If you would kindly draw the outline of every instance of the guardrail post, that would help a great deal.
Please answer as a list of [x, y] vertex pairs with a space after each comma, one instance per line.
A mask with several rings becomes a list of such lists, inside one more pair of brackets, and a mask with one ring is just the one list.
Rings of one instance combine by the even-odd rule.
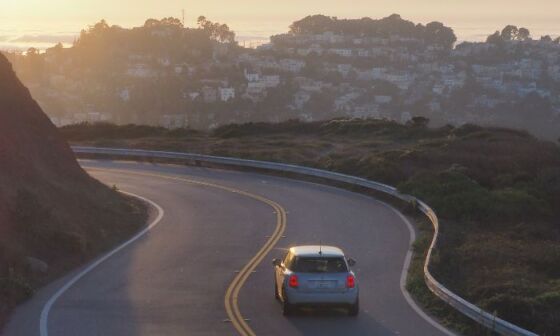
[[416, 198], [414, 198], [410, 201], [411, 207], [412, 205], [412, 210], [417, 210], [418, 206]]

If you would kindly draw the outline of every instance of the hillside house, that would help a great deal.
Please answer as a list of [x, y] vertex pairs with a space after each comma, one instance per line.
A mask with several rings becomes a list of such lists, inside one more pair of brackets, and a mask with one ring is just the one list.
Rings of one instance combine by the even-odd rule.
[[235, 98], [235, 89], [232, 87], [228, 87], [230, 88], [219, 88], [220, 98], [221, 101], [226, 102], [230, 100], [231, 99]]

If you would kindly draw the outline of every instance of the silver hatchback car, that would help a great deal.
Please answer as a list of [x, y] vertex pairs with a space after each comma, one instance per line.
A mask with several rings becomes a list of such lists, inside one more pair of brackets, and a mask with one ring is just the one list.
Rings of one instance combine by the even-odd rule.
[[284, 315], [290, 315], [299, 306], [338, 306], [347, 307], [349, 316], [357, 316], [359, 312], [359, 294], [358, 283], [355, 274], [348, 268], [356, 263], [353, 259], [346, 259], [342, 250], [337, 247], [314, 245], [312, 246], [298, 246], [290, 248], [283, 260], [277, 259], [273, 260], [275, 279], [274, 293], [276, 298], [282, 302]]

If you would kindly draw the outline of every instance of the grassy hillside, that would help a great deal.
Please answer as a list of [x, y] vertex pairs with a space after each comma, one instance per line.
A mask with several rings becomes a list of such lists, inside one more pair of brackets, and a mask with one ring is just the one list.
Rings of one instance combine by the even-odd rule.
[[15, 75], [9, 62], [0, 53], [0, 326], [4, 323], [15, 306], [30, 296], [42, 285], [90, 259], [131, 234], [145, 223], [147, 214], [145, 204], [124, 196], [90, 177], [81, 169], [68, 145]]
[[[251, 124], [226, 126], [207, 133], [134, 126], [84, 125], [66, 127], [61, 130], [69, 141], [85, 145], [126, 147], [190, 152], [293, 163], [356, 175], [398, 186], [401, 191], [416, 195], [435, 208], [442, 221], [441, 240], [434, 259], [433, 272], [448, 287], [500, 317], [544, 335], [560, 335], [560, 208], [560, 147], [553, 143], [540, 141], [524, 132], [467, 125], [459, 128], [447, 127], [436, 129], [427, 128], [425, 119], [417, 119], [405, 126], [387, 121], [365, 120], [334, 120], [326, 122], [303, 123], [294, 121], [277, 124]], [[424, 297], [417, 281], [408, 287], [427, 305], [433, 302]], [[467, 326], [465, 332], [475, 335], [478, 331]], [[416, 248], [426, 244], [419, 241]]]

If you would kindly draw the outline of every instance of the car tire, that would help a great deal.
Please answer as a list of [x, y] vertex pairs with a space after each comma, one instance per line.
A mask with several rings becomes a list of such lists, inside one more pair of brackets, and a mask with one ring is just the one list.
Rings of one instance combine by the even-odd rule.
[[348, 309], [348, 315], [351, 316], [358, 316], [359, 312], [359, 299], [357, 298], [355, 303], [351, 305], [350, 306]]
[[295, 309], [294, 306], [295, 305], [290, 304], [284, 290], [283, 289], [282, 298], [283, 296], [282, 303], [282, 312], [284, 316], [289, 316], [293, 314]]

